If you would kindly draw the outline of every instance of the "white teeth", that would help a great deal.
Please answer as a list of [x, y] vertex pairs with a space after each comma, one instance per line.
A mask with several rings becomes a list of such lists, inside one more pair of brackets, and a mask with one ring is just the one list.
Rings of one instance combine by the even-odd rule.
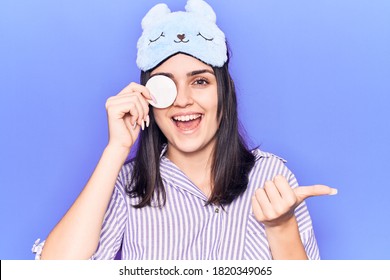
[[201, 114], [193, 114], [193, 115], [177, 116], [176, 116], [172, 118], [176, 121], [183, 121], [181, 122], [193, 120], [198, 118], [201, 117]]

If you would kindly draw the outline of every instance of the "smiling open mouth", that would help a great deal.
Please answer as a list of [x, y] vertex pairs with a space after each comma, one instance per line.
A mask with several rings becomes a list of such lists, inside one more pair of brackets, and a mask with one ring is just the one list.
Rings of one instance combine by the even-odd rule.
[[192, 115], [174, 116], [172, 119], [177, 127], [182, 130], [191, 130], [196, 128], [200, 123], [202, 119], [203, 115], [201, 114], [190, 114]]

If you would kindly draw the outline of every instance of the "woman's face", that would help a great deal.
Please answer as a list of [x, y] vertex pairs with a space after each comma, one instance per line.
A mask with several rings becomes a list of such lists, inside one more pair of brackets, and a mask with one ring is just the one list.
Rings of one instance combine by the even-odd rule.
[[178, 54], [173, 56], [152, 71], [151, 75], [162, 74], [168, 76], [175, 82], [178, 94], [176, 100], [170, 107], [163, 109], [152, 108], [157, 124], [168, 140], [168, 157], [174, 155], [174, 153], [192, 153], [204, 151], [211, 152], [215, 142], [215, 135], [219, 125], [217, 118], [217, 107], [218, 103], [217, 82], [212, 67], [190, 56], [183, 54]]

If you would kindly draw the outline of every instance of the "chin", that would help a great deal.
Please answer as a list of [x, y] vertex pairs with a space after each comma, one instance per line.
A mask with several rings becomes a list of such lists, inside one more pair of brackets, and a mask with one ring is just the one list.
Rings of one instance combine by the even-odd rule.
[[205, 148], [200, 145], [192, 144], [188, 144], [186, 145], [177, 145], [176, 144], [175, 149], [183, 153], [187, 153], [190, 154], [198, 152], [204, 149], [202, 148]]
[[193, 154], [199, 152], [204, 152], [208, 150], [211, 151], [211, 147], [214, 143], [213, 141], [209, 141], [205, 142], [197, 141], [186, 140], [182, 141], [178, 141], [175, 143], [170, 145], [173, 146], [176, 151], [183, 153]]

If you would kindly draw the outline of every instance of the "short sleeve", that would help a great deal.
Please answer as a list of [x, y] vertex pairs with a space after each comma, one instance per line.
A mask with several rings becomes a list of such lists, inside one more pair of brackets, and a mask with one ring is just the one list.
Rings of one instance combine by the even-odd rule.
[[[312, 224], [311, 216], [310, 216], [305, 200], [295, 209], [295, 214], [300, 234], [301, 240], [304, 246], [307, 255], [310, 260], [319, 260], [320, 258], [319, 250], [314, 231]], [[287, 177], [289, 183], [292, 188], [296, 188], [299, 185], [295, 176], [290, 170], [288, 170], [289, 176]]]

